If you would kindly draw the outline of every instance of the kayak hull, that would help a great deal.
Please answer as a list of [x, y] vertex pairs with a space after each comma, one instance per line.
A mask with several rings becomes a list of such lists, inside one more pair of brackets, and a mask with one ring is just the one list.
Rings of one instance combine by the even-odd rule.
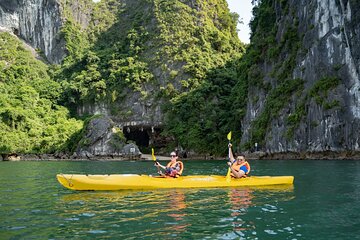
[[257, 186], [277, 185], [286, 184], [293, 184], [294, 178], [293, 176], [254, 176], [238, 179], [228, 179], [224, 176], [212, 175], [208, 176], [202, 175], [184, 176], [177, 178], [171, 178], [157, 177], [145, 175], [127, 174], [95, 175], [65, 174], [57, 174], [57, 180], [65, 187], [72, 190], [120, 190], [153, 189], [176, 188], [202, 188], [225, 187]]

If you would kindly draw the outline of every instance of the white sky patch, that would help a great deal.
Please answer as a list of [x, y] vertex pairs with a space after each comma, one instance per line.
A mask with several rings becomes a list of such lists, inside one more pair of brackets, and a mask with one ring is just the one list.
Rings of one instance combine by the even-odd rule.
[[245, 43], [249, 43], [250, 41], [250, 32], [249, 23], [252, 17], [252, 9], [253, 7], [251, 3], [251, 0], [227, 0], [230, 11], [230, 12], [234, 12], [238, 13], [240, 17], [239, 20], [240, 20], [244, 23], [242, 24], [238, 24], [237, 28], [238, 30], [238, 35], [241, 41]]

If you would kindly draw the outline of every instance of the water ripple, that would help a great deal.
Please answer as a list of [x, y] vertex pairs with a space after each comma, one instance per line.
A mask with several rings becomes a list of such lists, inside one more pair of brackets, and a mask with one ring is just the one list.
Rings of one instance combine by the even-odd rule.
[[[89, 238], [132, 239], [244, 239], [311, 239], [314, 235], [318, 239], [355, 239], [360, 233], [356, 220], [359, 216], [360, 208], [355, 204], [360, 198], [360, 162], [350, 163], [342, 161], [340, 165], [336, 162], [275, 162], [268, 161], [258, 162], [254, 161], [252, 165], [256, 174], [275, 174], [279, 175], [294, 174], [296, 181], [295, 187], [264, 189], [256, 188], [198, 189], [179, 189], [140, 191], [96, 192], [76, 192], [65, 189], [56, 182], [55, 174], [59, 172], [105, 173], [122, 171], [124, 173], [135, 172], [141, 170], [152, 172], [152, 164], [145, 162], [42, 162], [0, 163], [0, 181], [7, 184], [0, 185], [0, 216], [4, 216], [0, 224], [0, 239], [85, 239]], [[223, 172], [223, 162], [217, 161], [187, 162], [189, 174], [201, 174]], [[334, 176], [331, 185], [322, 174], [343, 170], [347, 170]]]

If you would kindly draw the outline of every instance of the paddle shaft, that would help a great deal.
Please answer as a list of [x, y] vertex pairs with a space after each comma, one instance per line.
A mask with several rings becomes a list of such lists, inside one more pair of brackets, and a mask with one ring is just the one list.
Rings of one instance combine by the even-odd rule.
[[158, 172], [160, 175], [163, 175], [160, 169], [160, 168], [164, 169], [166, 169], [162, 167], [164, 166], [161, 166], [161, 165], [157, 160], [154, 153], [154, 149], [152, 147], [152, 158], [155, 163], [156, 168], [157, 166]]
[[[231, 158], [231, 146], [230, 148], [231, 140], [231, 130], [227, 136], [228, 142], [229, 140], [228, 145], [228, 153], [229, 161], [232, 165]], [[229, 166], [228, 171], [226, 177], [227, 180], [229, 181], [231, 178], [231, 174], [230, 176], [231, 172], [231, 166]]]

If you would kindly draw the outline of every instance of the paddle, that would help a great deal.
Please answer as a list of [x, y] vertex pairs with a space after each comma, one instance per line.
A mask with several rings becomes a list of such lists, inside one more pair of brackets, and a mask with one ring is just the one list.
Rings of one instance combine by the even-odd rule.
[[[229, 165], [228, 171], [226, 176], [226, 180], [229, 181], [231, 180], [231, 174], [230, 176], [231, 170]], [[230, 131], [227, 136], [227, 138], [229, 142], [228, 144], [232, 143], [230, 142], [231, 140], [231, 131]], [[230, 147], [228, 147], [229, 151], [228, 154], [229, 160], [231, 163], [231, 154], [230, 150], [231, 151]]]
[[162, 175], [161, 173], [160, 166], [158, 164], [159, 164], [156, 158], [154, 153], [154, 149], [152, 147], [152, 159], [156, 164], [155, 166], [157, 167], [158, 171], [159, 174]]
[[156, 158], [154, 154], [154, 149], [152, 147], [152, 159], [155, 163], [156, 161], [157, 163]]

